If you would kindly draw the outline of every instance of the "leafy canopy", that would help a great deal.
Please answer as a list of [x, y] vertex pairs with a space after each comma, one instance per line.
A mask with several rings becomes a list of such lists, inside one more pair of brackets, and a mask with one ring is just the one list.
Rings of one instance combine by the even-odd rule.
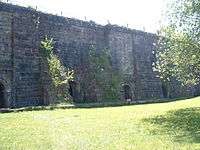
[[170, 79], [174, 77], [180, 81], [185, 85], [194, 85], [199, 83], [200, 79], [200, 21], [200, 0], [175, 0], [170, 4], [169, 10], [167, 14], [169, 17], [169, 25], [163, 28], [161, 32], [161, 38], [160, 38], [158, 51], [156, 57], [157, 57], [157, 61], [155, 65], [155, 69], [159, 74], [161, 78], [165, 81], [170, 81]]

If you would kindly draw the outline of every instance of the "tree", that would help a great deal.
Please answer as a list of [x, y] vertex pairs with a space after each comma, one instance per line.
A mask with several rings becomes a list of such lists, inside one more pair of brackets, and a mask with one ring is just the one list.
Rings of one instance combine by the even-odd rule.
[[170, 8], [167, 14], [169, 17], [169, 25], [163, 28], [161, 32], [158, 50], [156, 55], [157, 61], [155, 64], [155, 70], [158, 71], [159, 75], [165, 82], [171, 80], [169, 79], [175, 78], [185, 85], [194, 85], [200, 83], [200, 0], [175, 0], [171, 3]]

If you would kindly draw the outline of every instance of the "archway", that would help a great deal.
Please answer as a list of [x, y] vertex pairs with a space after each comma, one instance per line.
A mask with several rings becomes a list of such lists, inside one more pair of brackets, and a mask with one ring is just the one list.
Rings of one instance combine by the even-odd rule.
[[169, 97], [168, 94], [168, 89], [166, 85], [167, 84], [162, 83], [162, 88], [163, 96], [164, 98], [168, 98]]
[[70, 81], [69, 84], [69, 92], [70, 96], [74, 99], [76, 95], [76, 82], [72, 81]]
[[123, 87], [124, 95], [124, 99], [127, 100], [132, 100], [132, 93], [131, 89], [129, 85], [124, 85]]
[[5, 92], [5, 88], [3, 84], [1, 82], [0, 85], [0, 108], [6, 108], [7, 106], [7, 104]]

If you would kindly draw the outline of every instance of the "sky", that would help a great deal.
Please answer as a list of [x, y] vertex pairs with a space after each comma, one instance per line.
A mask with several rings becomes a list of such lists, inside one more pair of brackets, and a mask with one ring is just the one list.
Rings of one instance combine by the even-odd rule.
[[108, 23], [115, 24], [135, 29], [142, 30], [155, 33], [161, 26], [164, 18], [163, 15], [166, 9], [166, 0], [8, 0], [13, 3], [24, 6], [31, 6], [35, 8], [37, 6], [38, 10], [45, 12], [61, 15], [61, 11], [63, 16], [73, 18], [90, 21], [91, 20], [96, 22], [96, 23], [104, 25]]

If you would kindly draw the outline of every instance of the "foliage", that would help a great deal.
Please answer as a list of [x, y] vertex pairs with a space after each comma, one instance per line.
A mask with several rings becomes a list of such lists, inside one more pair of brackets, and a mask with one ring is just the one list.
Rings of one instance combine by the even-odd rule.
[[87, 108], [44, 110], [46, 111], [30, 111], [18, 113], [14, 113], [0, 114], [0, 149], [5, 150], [9, 149], [20, 150], [26, 149], [31, 150], [36, 150], [40, 149], [45, 150], [55, 150], [66, 149], [75, 150], [79, 149], [98, 150], [106, 149], [113, 150], [119, 149], [124, 150], [178, 150], [198, 150], [200, 147], [199, 134], [200, 122], [200, 110], [196, 107], [200, 106], [200, 97], [187, 100], [185, 100], [168, 103], [135, 105], [131, 106], [98, 108], [86, 109]]
[[200, 0], [182, 0], [184, 1], [177, 0], [173, 1], [173, 6], [169, 14], [170, 24], [161, 31], [161, 37], [159, 42], [159, 46], [157, 55], [157, 61], [155, 67], [156, 71], [158, 71], [160, 76], [164, 81], [168, 81], [174, 77], [180, 81], [185, 85], [194, 85], [199, 83], [200, 77], [200, 45], [199, 40], [200, 28], [200, 18], [199, 20], [200, 12]]
[[99, 52], [93, 47], [91, 47], [89, 51], [89, 61], [90, 67], [89, 65], [90, 75], [90, 79], [95, 80], [96, 83], [98, 87], [100, 87], [103, 92], [103, 99], [108, 100], [115, 100], [119, 99], [119, 94], [118, 94], [120, 82], [121, 80], [120, 74], [115, 70], [112, 67], [111, 62], [111, 58], [108, 49], [105, 49]]
[[41, 51], [44, 57], [48, 59], [52, 58], [51, 57], [52, 54], [53, 56], [53, 47], [54, 49], [53, 44], [53, 39], [51, 38], [52, 39], [48, 39], [47, 35], [44, 40], [45, 41], [41, 41], [41, 50], [43, 51]]
[[48, 71], [47, 71], [52, 81], [53, 86], [55, 89], [56, 90], [57, 98], [66, 99], [68, 96], [68, 82], [72, 80], [73, 80], [74, 75], [74, 71], [72, 70], [66, 69], [62, 64], [59, 59], [53, 52], [53, 39], [48, 39], [47, 37], [43, 40], [45, 41], [41, 41], [41, 48], [43, 56], [43, 58], [47, 64], [48, 66]]

